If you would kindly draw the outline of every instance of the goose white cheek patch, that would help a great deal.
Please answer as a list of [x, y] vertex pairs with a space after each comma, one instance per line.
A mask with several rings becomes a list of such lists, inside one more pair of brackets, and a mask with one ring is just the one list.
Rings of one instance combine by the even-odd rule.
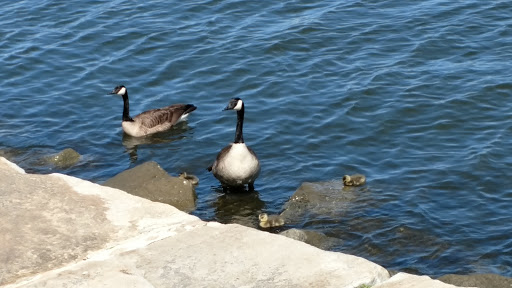
[[243, 103], [243, 101], [242, 100], [238, 100], [237, 104], [233, 109], [233, 110], [237, 110], [237, 111], [241, 110]]
[[125, 94], [126, 90], [125, 86], [124, 88], [123, 86], [117, 93], [118, 95], [122, 95]]

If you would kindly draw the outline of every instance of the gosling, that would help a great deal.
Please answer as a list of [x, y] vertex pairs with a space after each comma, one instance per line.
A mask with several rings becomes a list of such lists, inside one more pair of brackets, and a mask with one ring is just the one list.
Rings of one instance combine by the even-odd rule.
[[364, 175], [360, 174], [356, 174], [352, 175], [347, 175], [343, 176], [343, 179], [342, 179], [344, 186], [360, 186], [365, 184], [366, 182], [366, 178]]
[[197, 176], [190, 174], [186, 174], [188, 173], [184, 172], [179, 175], [179, 178], [185, 180], [189, 182], [193, 185], [195, 186], [198, 185], [199, 181], [198, 177], [195, 177]]
[[266, 213], [261, 213], [263, 214], [259, 214], [259, 216], [260, 224], [259, 222], [260, 227], [264, 228], [275, 227], [283, 226], [285, 223], [283, 217], [279, 215], [269, 215]]

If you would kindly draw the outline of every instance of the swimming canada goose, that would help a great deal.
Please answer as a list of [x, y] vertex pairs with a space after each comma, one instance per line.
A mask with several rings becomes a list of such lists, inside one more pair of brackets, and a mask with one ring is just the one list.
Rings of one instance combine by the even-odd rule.
[[125, 133], [135, 137], [139, 137], [167, 130], [177, 123], [186, 119], [189, 114], [197, 108], [196, 106], [189, 104], [176, 104], [157, 109], [148, 110], [132, 118], [129, 116], [129, 102], [127, 88], [123, 85], [116, 86], [110, 94], [116, 94], [122, 96], [124, 103], [122, 122], [122, 127]]
[[365, 184], [366, 183], [366, 179], [364, 175], [360, 174], [355, 174], [353, 175], [344, 175], [342, 179], [344, 185], [347, 186], [360, 186]]
[[269, 215], [265, 213], [261, 213], [263, 214], [259, 214], [259, 216], [260, 224], [259, 222], [260, 227], [264, 228], [275, 227], [283, 226], [284, 224], [284, 220], [282, 216], [278, 215]]
[[219, 152], [213, 165], [208, 168], [221, 183], [224, 186], [239, 187], [248, 184], [249, 191], [254, 191], [254, 183], [260, 172], [260, 165], [257, 157], [253, 150], [244, 144], [243, 133], [244, 109], [244, 102], [239, 98], [232, 98], [224, 110], [233, 110], [237, 111], [237, 124], [234, 142], [225, 147]]

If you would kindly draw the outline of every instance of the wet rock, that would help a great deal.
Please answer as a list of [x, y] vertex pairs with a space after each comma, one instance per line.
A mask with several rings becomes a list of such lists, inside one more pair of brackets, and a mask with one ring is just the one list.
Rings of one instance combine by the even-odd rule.
[[512, 278], [510, 278], [494, 274], [481, 274], [463, 275], [448, 274], [437, 279], [443, 282], [458, 286], [466, 286], [484, 288], [508, 288], [512, 287]]
[[104, 182], [102, 185], [120, 189], [134, 195], [158, 202], [169, 204], [185, 212], [189, 212], [195, 209], [196, 193], [193, 185], [187, 180], [182, 179], [178, 177], [172, 177], [155, 162], [151, 161], [127, 170]]
[[11, 161], [13, 161], [13, 159], [21, 154], [21, 152], [11, 148], [6, 148], [8, 149], [0, 149], [0, 157], [3, 157]]
[[265, 203], [259, 198], [259, 194], [255, 191], [246, 193], [222, 193], [222, 187], [218, 192], [218, 196], [213, 204], [215, 216], [216, 220], [222, 223], [226, 223], [239, 224], [248, 227], [257, 228], [258, 226], [256, 220], [259, 213], [264, 209]]
[[280, 233], [279, 234], [287, 237], [293, 239], [304, 242], [308, 244], [324, 250], [328, 250], [330, 248], [340, 244], [341, 240], [335, 238], [329, 237], [321, 233], [313, 231], [296, 229], [297, 228], [293, 228]]
[[57, 167], [63, 169], [69, 168], [73, 166], [79, 162], [80, 158], [81, 157], [79, 153], [74, 150], [70, 148], [65, 149], [59, 153], [45, 158], [47, 162], [48, 162]]
[[298, 221], [309, 215], [314, 219], [314, 215], [319, 215], [337, 217], [341, 214], [344, 214], [349, 203], [357, 199], [359, 187], [352, 189], [343, 189], [343, 184], [339, 181], [331, 181], [327, 182], [317, 182], [313, 183], [307, 182], [303, 183], [292, 196], [288, 202], [284, 206], [284, 211], [280, 214], [286, 219], [287, 223], [291, 222]]

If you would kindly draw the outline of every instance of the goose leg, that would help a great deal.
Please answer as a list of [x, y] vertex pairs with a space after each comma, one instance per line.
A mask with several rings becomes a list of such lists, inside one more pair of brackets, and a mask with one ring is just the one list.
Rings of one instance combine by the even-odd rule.
[[248, 183], [248, 188], [249, 192], [250, 192], [254, 191], [254, 183]]

